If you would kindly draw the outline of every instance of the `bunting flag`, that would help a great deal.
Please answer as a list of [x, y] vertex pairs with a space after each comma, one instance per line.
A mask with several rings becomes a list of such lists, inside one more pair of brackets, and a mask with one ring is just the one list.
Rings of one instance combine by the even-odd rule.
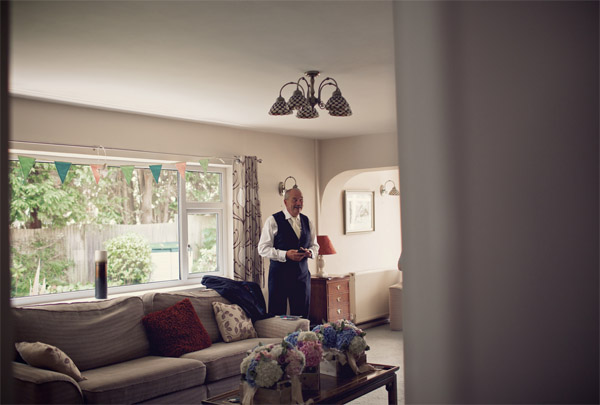
[[157, 184], [159, 181], [159, 179], [162, 168], [162, 165], [150, 165], [149, 168], [151, 171], [153, 175], [156, 182]]
[[35, 163], [35, 158], [28, 157], [24, 156], [18, 156], [23, 177], [23, 183], [25, 183], [27, 179], [29, 174]]
[[92, 170], [96, 183], [97, 185], [99, 181], [99, 180], [101, 177], [100, 170], [102, 169], [103, 165], [101, 164], [91, 164], [90, 166]]
[[175, 164], [176, 167], [179, 172], [180, 176], [185, 180], [186, 164], [186, 162], [179, 162]]
[[132, 166], [121, 166], [121, 170], [124, 175], [128, 185], [132, 184], [131, 183], [132, 175], [135, 168], [135, 167], [131, 165]]
[[208, 159], [200, 159], [199, 162], [203, 169], [205, 175], [207, 174], [208, 164]]
[[61, 184], [64, 184], [65, 179], [69, 170], [71, 166], [71, 163], [67, 162], [65, 162], [55, 161], [55, 166], [59, 176], [61, 180]]

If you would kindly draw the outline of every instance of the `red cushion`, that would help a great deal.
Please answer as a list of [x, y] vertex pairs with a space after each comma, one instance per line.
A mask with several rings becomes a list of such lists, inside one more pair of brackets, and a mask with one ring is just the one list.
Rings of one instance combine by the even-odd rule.
[[152, 351], [156, 354], [171, 357], [178, 357], [186, 353], [203, 349], [209, 347], [212, 343], [208, 334], [197, 315], [190, 300], [186, 298], [170, 307], [163, 310], [154, 312], [147, 315], [142, 319], [150, 344]]

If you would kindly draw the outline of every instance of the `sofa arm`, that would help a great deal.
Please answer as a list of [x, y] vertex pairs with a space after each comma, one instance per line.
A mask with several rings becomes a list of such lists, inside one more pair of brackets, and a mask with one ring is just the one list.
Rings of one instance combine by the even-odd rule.
[[257, 333], [259, 338], [283, 338], [288, 335], [288, 334], [298, 330], [303, 331], [308, 331], [310, 325], [309, 320], [305, 319], [291, 320], [282, 319], [277, 317], [270, 318], [259, 320], [254, 323], [254, 327]]
[[15, 403], [30, 404], [83, 404], [83, 395], [79, 386], [75, 380], [65, 374], [49, 370], [33, 367], [23, 363], [13, 362], [13, 377], [14, 383], [13, 387]]

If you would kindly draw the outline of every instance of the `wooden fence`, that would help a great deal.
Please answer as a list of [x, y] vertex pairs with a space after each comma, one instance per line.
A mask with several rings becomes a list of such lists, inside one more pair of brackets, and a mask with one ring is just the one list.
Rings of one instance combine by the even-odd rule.
[[136, 233], [147, 239], [149, 243], [178, 242], [178, 228], [177, 223], [164, 223], [162, 224], [113, 225], [72, 225], [57, 229], [12, 229], [10, 234], [11, 244], [24, 254], [30, 251], [28, 247], [41, 240], [53, 243], [57, 252], [64, 253], [64, 258], [73, 262], [74, 266], [69, 268], [68, 277], [70, 283], [89, 283], [94, 281], [94, 251], [99, 250], [105, 250], [104, 242], [117, 236], [128, 233]]

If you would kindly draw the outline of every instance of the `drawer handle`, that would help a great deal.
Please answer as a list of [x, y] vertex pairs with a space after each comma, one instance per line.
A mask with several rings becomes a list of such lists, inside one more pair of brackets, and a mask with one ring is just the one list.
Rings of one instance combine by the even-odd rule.
[[341, 309], [337, 309], [337, 313], [340, 314], [341, 314]]
[[339, 285], [336, 286], [337, 290], [340, 290], [341, 286]]
[[341, 297], [338, 297], [336, 298], [337, 302], [341, 302]]

